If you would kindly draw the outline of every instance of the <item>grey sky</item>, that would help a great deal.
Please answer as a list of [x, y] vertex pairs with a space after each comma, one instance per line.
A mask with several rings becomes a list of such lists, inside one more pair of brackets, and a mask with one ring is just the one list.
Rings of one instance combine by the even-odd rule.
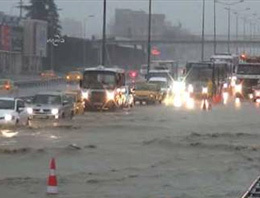
[[[153, 12], [158, 13], [162, 13], [166, 15], [167, 20], [172, 22], [172, 24], [176, 24], [180, 21], [183, 25], [183, 27], [199, 35], [201, 31], [201, 22], [202, 0], [153, 0]], [[76, 19], [82, 21], [87, 15], [92, 14], [96, 16], [90, 19], [86, 22], [87, 28], [87, 34], [98, 34], [101, 32], [102, 22], [103, 0], [56, 0], [57, 6], [63, 10], [60, 13], [61, 17], [63, 18], [67, 17]], [[114, 15], [114, 10], [117, 8], [125, 8], [148, 11], [148, 0], [107, 0], [108, 14], [108, 22], [112, 20]], [[226, 34], [227, 30], [227, 11], [225, 10], [223, 5], [217, 4], [217, 30], [219, 34]], [[213, 34], [213, 0], [206, 0], [206, 27], [205, 25], [206, 34]], [[248, 7], [252, 9], [246, 13], [250, 14], [259, 12], [257, 13], [260, 18], [260, 11], [257, 9], [260, 8], [260, 0], [246, 0], [244, 2], [231, 7], [240, 10]], [[18, 14], [18, 10], [12, 7], [19, 0], [0, 0], [0, 11], [3, 11], [7, 13]], [[232, 13], [231, 32], [235, 33], [235, 17]], [[233, 2], [238, 0], [217, 0], [223, 2]], [[240, 32], [242, 32], [243, 23], [241, 19], [240, 22]], [[28, 3], [28, 0], [24, 1]]]

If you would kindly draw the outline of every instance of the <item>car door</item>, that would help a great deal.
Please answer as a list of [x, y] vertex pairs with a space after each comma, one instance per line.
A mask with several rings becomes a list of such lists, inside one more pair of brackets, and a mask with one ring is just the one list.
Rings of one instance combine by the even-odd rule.
[[63, 104], [64, 113], [66, 117], [69, 117], [71, 113], [71, 109], [72, 105], [68, 96], [64, 95], [62, 98]]
[[25, 108], [25, 102], [22, 100], [17, 100], [17, 103], [16, 110], [18, 114], [20, 123], [26, 124], [24, 123], [26, 123], [28, 119], [28, 115]]

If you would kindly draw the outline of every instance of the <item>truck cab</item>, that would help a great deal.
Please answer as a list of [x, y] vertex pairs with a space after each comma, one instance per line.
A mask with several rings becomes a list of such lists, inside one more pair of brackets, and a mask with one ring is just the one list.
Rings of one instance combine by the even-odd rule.
[[97, 66], [99, 67], [88, 68], [84, 70], [82, 78], [80, 82], [81, 92], [82, 90], [82, 96], [85, 102], [85, 110], [113, 110], [124, 105], [121, 101], [121, 98], [124, 93], [123, 91], [119, 91], [125, 86], [125, 70], [118, 68], [107, 68], [103, 66]]

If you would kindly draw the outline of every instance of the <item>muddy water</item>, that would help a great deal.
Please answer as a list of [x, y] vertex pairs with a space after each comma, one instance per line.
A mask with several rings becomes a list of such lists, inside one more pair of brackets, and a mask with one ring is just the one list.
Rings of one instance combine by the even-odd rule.
[[260, 171], [260, 144], [259, 117], [260, 109], [250, 104], [244, 103], [239, 110], [231, 105], [227, 107], [221, 106], [216, 107], [210, 112], [203, 112], [199, 110], [191, 111], [161, 106], [148, 106], [137, 107], [130, 111], [123, 111], [112, 113], [87, 113], [72, 120], [63, 122], [56, 126], [40, 123], [29, 128], [1, 130], [0, 137], [0, 187], [1, 197], [16, 197], [25, 198], [46, 197], [46, 179], [48, 175], [48, 165], [50, 157], [55, 157], [57, 164], [57, 172], [60, 192], [57, 197], [69, 197], [118, 198], [127, 197], [131, 198], [166, 197], [174, 198], [182, 197], [209, 198], [240, 197], [252, 181], [256, 178]]

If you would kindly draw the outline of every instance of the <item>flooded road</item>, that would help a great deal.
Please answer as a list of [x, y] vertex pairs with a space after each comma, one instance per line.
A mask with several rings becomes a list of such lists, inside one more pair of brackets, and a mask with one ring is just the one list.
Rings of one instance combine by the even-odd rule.
[[57, 126], [36, 124], [29, 128], [1, 130], [0, 137], [0, 187], [1, 197], [14, 197], [25, 198], [46, 197], [46, 179], [48, 175], [48, 165], [51, 157], [55, 157], [57, 164], [57, 169], [59, 193], [56, 197], [103, 198], [146, 198], [150, 197], [163, 198], [227, 198], [239, 198], [259, 173], [260, 165], [260, 144], [259, 119], [260, 109], [249, 103], [243, 103], [239, 110], [232, 105], [226, 106], [215, 106], [212, 111], [187, 110], [159, 105], [153, 106], [138, 106], [132, 109], [113, 113], [88, 112], [71, 120], [64, 121]]

